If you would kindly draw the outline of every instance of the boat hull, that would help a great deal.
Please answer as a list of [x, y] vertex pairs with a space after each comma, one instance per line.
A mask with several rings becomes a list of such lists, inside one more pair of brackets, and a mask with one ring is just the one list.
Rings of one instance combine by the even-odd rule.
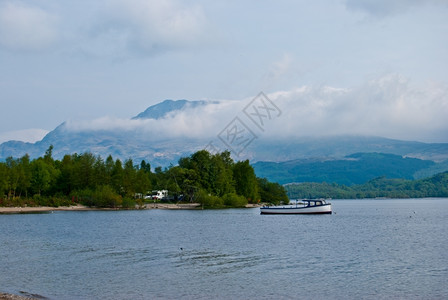
[[324, 205], [308, 207], [261, 207], [260, 209], [260, 213], [263, 214], [331, 214], [332, 212], [331, 204], [328, 204]]

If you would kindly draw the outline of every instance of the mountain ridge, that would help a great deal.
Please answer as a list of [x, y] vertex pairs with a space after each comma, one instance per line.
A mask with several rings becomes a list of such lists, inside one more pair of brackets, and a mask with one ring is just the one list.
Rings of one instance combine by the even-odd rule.
[[[111, 155], [116, 158], [125, 159], [131, 158], [137, 163], [143, 159], [155, 166], [167, 167], [172, 164], [177, 164], [178, 159], [205, 148], [213, 138], [219, 142], [216, 135], [211, 138], [207, 136], [189, 137], [178, 135], [174, 138], [154, 133], [138, 127], [132, 127], [122, 130], [113, 128], [73, 130], [70, 122], [63, 122], [41, 140], [34, 143], [11, 141], [0, 144], [0, 160], [10, 156], [20, 157], [28, 153], [31, 158], [42, 156], [51, 144], [53, 148], [53, 155], [57, 158], [61, 158], [66, 154], [89, 152], [104, 157]], [[240, 160], [248, 159], [252, 162], [263, 161], [280, 162], [298, 159], [340, 159], [348, 155], [359, 152], [377, 152], [417, 158], [439, 162], [448, 159], [448, 143], [428, 143], [396, 140], [379, 137], [355, 136], [303, 137], [268, 138], [264, 136], [260, 136], [244, 149], [243, 154], [235, 158]], [[149, 107], [128, 121], [137, 123], [148, 124], [157, 129], [159, 122], [166, 124], [176, 119], [177, 113], [193, 111], [219, 102], [201, 100], [197, 101], [181, 100], [166, 100]], [[202, 115], [196, 113], [195, 118]], [[226, 150], [224, 145], [220, 150]]]

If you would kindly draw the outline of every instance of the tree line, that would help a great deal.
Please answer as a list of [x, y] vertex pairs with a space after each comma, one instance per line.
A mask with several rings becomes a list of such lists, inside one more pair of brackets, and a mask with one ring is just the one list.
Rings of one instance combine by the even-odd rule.
[[152, 172], [150, 163], [143, 160], [140, 164], [135, 164], [131, 158], [123, 162], [119, 159], [115, 159], [110, 155], [105, 159], [88, 152], [80, 154], [67, 154], [60, 160], [55, 160], [52, 156], [53, 146], [49, 146], [43, 157], [32, 159], [27, 154], [20, 158], [8, 157], [4, 162], [0, 162], [0, 206], [58, 206], [79, 203], [90, 206], [103, 207], [132, 207], [144, 205], [144, 196], [154, 190], [169, 190], [172, 201], [198, 202], [205, 207], [242, 207], [249, 203], [268, 202], [275, 204], [289, 201], [284, 188], [263, 178], [257, 178], [253, 169], [248, 160], [234, 162], [228, 151], [212, 154], [204, 150], [199, 151], [188, 157], [181, 158], [177, 166], [172, 165], [168, 168], [156, 167]]
[[381, 197], [388, 198], [412, 198], [435, 197], [448, 197], [448, 172], [443, 172], [428, 178], [418, 180], [392, 179], [384, 177], [379, 177], [362, 184], [350, 186], [335, 184], [337, 183], [305, 183], [289, 184], [285, 186], [288, 195], [291, 199], [306, 198], [358, 199], [365, 198], [377, 198]]

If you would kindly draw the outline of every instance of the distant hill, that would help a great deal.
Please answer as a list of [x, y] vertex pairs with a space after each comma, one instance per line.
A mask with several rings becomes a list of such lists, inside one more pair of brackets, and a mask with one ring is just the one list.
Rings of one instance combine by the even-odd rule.
[[303, 183], [298, 183], [285, 185], [289, 199], [314, 198], [353, 199], [368, 198], [413, 198], [436, 197], [448, 197], [448, 172], [442, 172], [427, 178], [416, 180], [396, 179], [384, 177], [375, 178], [363, 184], [356, 185], [349, 187], [343, 185], [324, 183], [313, 183], [309, 182]]
[[298, 159], [338, 159], [354, 153], [363, 153], [374, 152], [391, 154], [440, 162], [444, 161], [448, 159], [448, 143], [427, 143], [412, 141], [406, 141], [370, 136], [328, 136], [326, 137], [305, 137], [290, 139], [274, 139], [258, 141], [256, 145], [257, 149], [257, 157], [256, 161], [269, 161], [280, 162]]
[[[113, 126], [109, 128], [105, 126], [95, 129], [88, 126], [73, 128], [73, 122], [64, 122], [50, 132], [40, 141], [33, 143], [10, 141], [0, 144], [0, 161], [9, 156], [20, 157], [27, 153], [33, 158], [43, 156], [48, 146], [53, 145], [53, 157], [60, 159], [66, 154], [90, 152], [103, 157], [110, 155], [123, 160], [131, 158], [137, 163], [144, 159], [154, 167], [159, 166], [165, 167], [177, 164], [180, 157], [184, 157], [204, 148], [213, 139], [217, 139], [217, 134], [226, 124], [222, 125], [214, 136], [198, 136], [194, 138], [177, 135], [177, 138], [170, 138], [158, 133], [158, 124], [168, 125], [177, 118], [177, 113], [187, 115], [201, 109], [201, 114], [192, 114], [196, 118], [200, 118], [209, 111], [218, 111], [217, 106], [209, 110], [207, 106], [219, 103], [210, 101], [166, 100], [148, 108], [131, 119], [118, 121], [132, 126]], [[317, 168], [314, 174], [320, 174], [320, 180], [332, 180], [332, 170], [325, 167], [330, 165], [334, 168], [351, 160], [353, 164], [367, 157], [348, 157], [354, 153], [369, 153], [376, 152], [437, 162], [448, 160], [448, 143], [426, 143], [396, 140], [379, 137], [353, 136], [310, 137], [293, 138], [289, 137], [277, 138], [270, 138], [260, 135], [258, 139], [254, 140], [239, 157], [234, 156], [235, 160], [250, 159], [251, 162], [286, 162], [283, 166], [270, 163], [255, 165], [261, 175], [265, 175], [283, 182], [298, 181], [297, 174], [304, 174], [310, 178], [314, 176], [311, 171], [291, 170], [293, 164]], [[427, 176], [444, 170], [448, 165], [432, 164], [428, 162], [422, 162], [423, 168], [418, 167], [419, 176]], [[359, 182], [347, 176], [343, 182]], [[225, 151], [225, 146], [221, 144], [220, 149]], [[355, 168], [349, 172], [355, 173]], [[280, 174], [283, 169], [286, 173]]]
[[391, 178], [414, 179], [417, 172], [424, 170], [428, 170], [437, 164], [433, 161], [417, 159], [418, 158], [405, 158], [399, 155], [379, 153], [357, 153], [346, 156], [341, 159], [328, 159], [316, 158], [302, 159], [276, 163], [274, 162], [255, 162], [253, 166], [258, 177], [264, 177], [271, 181], [277, 182], [281, 184], [296, 182], [323, 182], [347, 185], [361, 184], [376, 177], [384, 176]]

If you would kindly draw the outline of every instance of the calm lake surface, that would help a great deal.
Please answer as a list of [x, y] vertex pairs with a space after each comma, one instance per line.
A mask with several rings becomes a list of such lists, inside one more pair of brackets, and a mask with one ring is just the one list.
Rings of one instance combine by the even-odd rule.
[[259, 209], [243, 209], [188, 211], [159, 210], [121, 211], [58, 212], [43, 214], [26, 214], [0, 215], [0, 291], [14, 293], [21, 291], [38, 294], [51, 299], [295, 299], [345, 299], [448, 299], [448, 199], [408, 199], [404, 200], [332, 200], [334, 215], [259, 215]]

